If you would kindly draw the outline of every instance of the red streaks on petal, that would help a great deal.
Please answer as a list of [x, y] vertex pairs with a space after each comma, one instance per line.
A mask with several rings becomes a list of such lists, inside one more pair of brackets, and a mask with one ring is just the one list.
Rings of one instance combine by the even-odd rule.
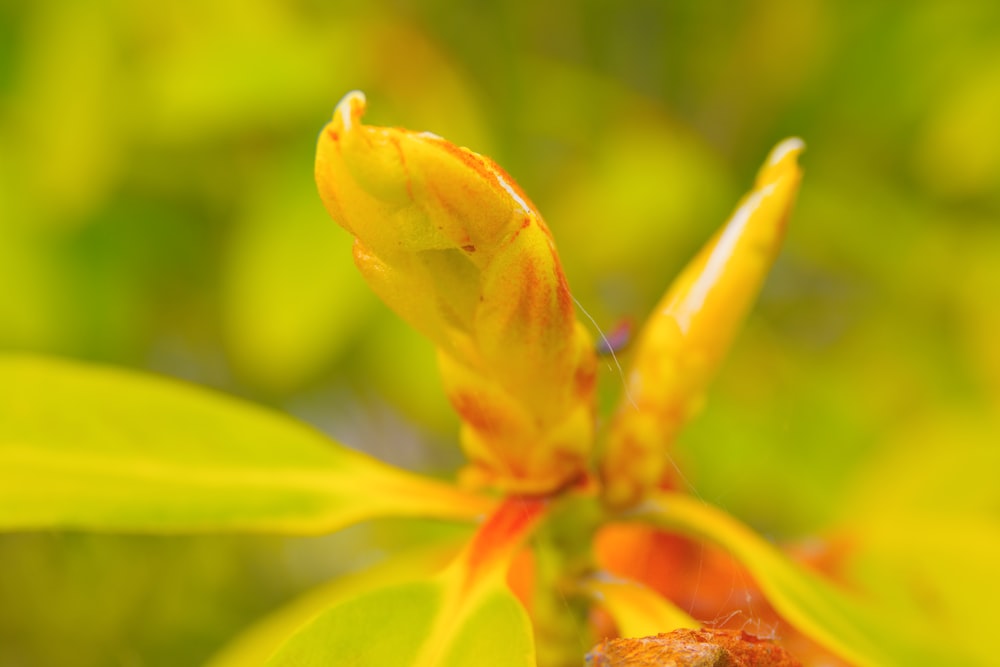
[[519, 277], [523, 285], [522, 292], [529, 300], [533, 294], [537, 294], [537, 292], [541, 287], [538, 274], [538, 268], [536, 262], [530, 257], [526, 257], [521, 268], [521, 276]]
[[451, 403], [464, 421], [477, 431], [485, 435], [497, 435], [503, 431], [503, 427], [507, 421], [501, 411], [490, 407], [492, 403], [472, 393], [464, 392], [459, 392], [450, 396]]
[[438, 146], [461, 161], [469, 167], [485, 177], [488, 174], [484, 167], [484, 159], [468, 150], [445, 140], [427, 137]]
[[488, 168], [494, 172], [495, 177], [498, 177], [504, 181], [532, 211], [537, 213], [537, 209], [515, 180], [499, 165], [492, 161], [488, 161]]
[[555, 265], [555, 276], [557, 285], [556, 290], [556, 297], [560, 313], [564, 319], [564, 322], [568, 325], [573, 321], [574, 317], [573, 303], [570, 289], [566, 278], [560, 267], [558, 258], [553, 248], [552, 252]]
[[506, 247], [512, 245], [516, 240], [522, 231], [527, 228], [530, 227], [534, 219], [531, 215], [525, 215], [520, 226], [504, 241], [501, 247]]
[[428, 138], [445, 151], [459, 160], [469, 168], [476, 172], [483, 179], [496, 191], [504, 197], [510, 197], [510, 193], [501, 185], [501, 181], [511, 188], [516, 194], [532, 211], [537, 210], [516, 182], [504, 169], [494, 162], [465, 148], [457, 146], [443, 139]]
[[577, 396], [584, 397], [588, 397], [592, 396], [596, 388], [597, 374], [596, 364], [592, 363], [582, 363], [577, 367], [574, 379], [574, 385]]
[[455, 145], [445, 140], [435, 140], [437, 145], [451, 155], [459, 160], [469, 168], [474, 171], [497, 191], [502, 191], [502, 188], [491, 171], [490, 167], [502, 172], [498, 166], [489, 164], [486, 159], [464, 148]]

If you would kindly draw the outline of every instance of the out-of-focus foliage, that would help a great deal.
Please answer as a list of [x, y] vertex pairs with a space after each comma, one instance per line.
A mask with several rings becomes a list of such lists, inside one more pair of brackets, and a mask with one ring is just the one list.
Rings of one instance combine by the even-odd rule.
[[[555, 235], [575, 295], [605, 330], [623, 315], [642, 319], [684, 262], [721, 222], [770, 144], [793, 133], [806, 139], [805, 180], [783, 255], [701, 415], [681, 437], [677, 462], [697, 493], [777, 538], [847, 530], [860, 547], [850, 569], [857, 583], [898, 602], [899, 613], [936, 614], [956, 641], [988, 631], [1000, 538], [996, 435], [1000, 429], [1000, 124], [1000, 6], [993, 2], [839, 3], [828, 0], [532, 3], [384, 2], [8, 2], [0, 3], [0, 346], [158, 370], [268, 402], [306, 417], [352, 445], [416, 467], [451, 466], [456, 425], [441, 391], [430, 347], [384, 312], [351, 267], [349, 237], [332, 227], [313, 189], [312, 162], [316, 135], [345, 91], [360, 87], [370, 95], [372, 123], [431, 130], [495, 158], [528, 191]], [[21, 535], [0, 538], [0, 664], [193, 664], [206, 657], [234, 631], [308, 583], [375, 558], [388, 540], [406, 541], [377, 524], [329, 543]], [[614, 397], [622, 381], [610, 363], [601, 381]]]

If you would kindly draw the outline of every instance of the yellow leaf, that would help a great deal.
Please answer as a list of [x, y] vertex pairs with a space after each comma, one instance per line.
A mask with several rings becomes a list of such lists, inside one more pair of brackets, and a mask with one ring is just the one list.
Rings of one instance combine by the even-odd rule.
[[721, 511], [689, 496], [677, 493], [656, 493], [631, 512], [631, 517], [655, 525], [709, 540], [729, 550], [749, 571], [769, 602], [783, 618], [801, 632], [851, 664], [866, 666], [929, 664], [969, 664], [957, 656], [967, 655], [967, 651], [959, 646], [950, 656], [944, 652], [947, 644], [927, 635], [924, 627], [908, 627], [909, 617], [896, 618], [850, 594], [793, 562], [750, 528]]
[[584, 587], [612, 617], [621, 637], [644, 637], [681, 628], [697, 629], [701, 625], [671, 602], [650, 589], [636, 582], [603, 575], [585, 582]]

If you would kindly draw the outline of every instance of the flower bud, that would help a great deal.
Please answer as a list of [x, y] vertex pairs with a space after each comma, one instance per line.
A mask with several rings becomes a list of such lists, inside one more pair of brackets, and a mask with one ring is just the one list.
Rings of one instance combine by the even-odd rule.
[[704, 394], [777, 255], [802, 174], [796, 159], [805, 146], [800, 139], [792, 138], [776, 146], [757, 175], [753, 190], [741, 201], [732, 216], [676, 279], [639, 334], [633, 364], [627, 377], [626, 395], [614, 417], [600, 467], [606, 501], [613, 506], [627, 506], [637, 502], [662, 481], [669, 461], [668, 449], [682, 425], [697, 413], [704, 400]]
[[333, 219], [355, 237], [354, 260], [370, 286], [401, 317], [435, 343], [448, 397], [462, 418], [462, 444], [470, 459], [467, 480], [517, 493], [545, 493], [570, 481], [584, 472], [593, 435], [595, 357], [589, 336], [576, 320], [572, 300], [551, 236], [539, 213], [511, 178], [493, 161], [428, 133], [362, 125], [365, 97], [356, 91], [345, 96], [318, 140], [316, 178], [321, 197]]

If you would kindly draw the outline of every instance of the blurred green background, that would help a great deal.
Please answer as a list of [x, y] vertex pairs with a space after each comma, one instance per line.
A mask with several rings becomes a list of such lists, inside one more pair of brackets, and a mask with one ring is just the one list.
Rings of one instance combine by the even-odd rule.
[[[851, 576], [906, 612], [933, 616], [943, 631], [993, 636], [986, 600], [1000, 593], [992, 570], [1000, 559], [1000, 418], [1000, 4], [993, 2], [680, 1], [459, 3], [454, 0], [338, 2], [0, 1], [0, 348], [57, 354], [178, 376], [293, 413], [352, 445], [407, 467], [444, 473], [456, 468], [455, 420], [441, 394], [430, 349], [372, 298], [352, 267], [349, 238], [326, 217], [311, 180], [314, 140], [343, 93], [358, 88], [368, 93], [370, 123], [429, 130], [495, 158], [528, 191], [554, 231], [575, 295], [606, 331], [622, 317], [643, 319], [674, 275], [729, 213], [773, 143], [792, 134], [806, 139], [805, 179], [784, 252], [701, 417], [684, 433], [676, 457], [694, 491], [778, 539], [847, 532], [859, 546]], [[251, 621], [311, 584], [374, 561], [422, 532], [382, 522], [323, 539], [283, 540], [259, 537], [173, 538], [39, 534], [0, 536], [0, 665], [196, 665]], [[622, 382], [610, 365], [601, 378], [609, 406]]]

